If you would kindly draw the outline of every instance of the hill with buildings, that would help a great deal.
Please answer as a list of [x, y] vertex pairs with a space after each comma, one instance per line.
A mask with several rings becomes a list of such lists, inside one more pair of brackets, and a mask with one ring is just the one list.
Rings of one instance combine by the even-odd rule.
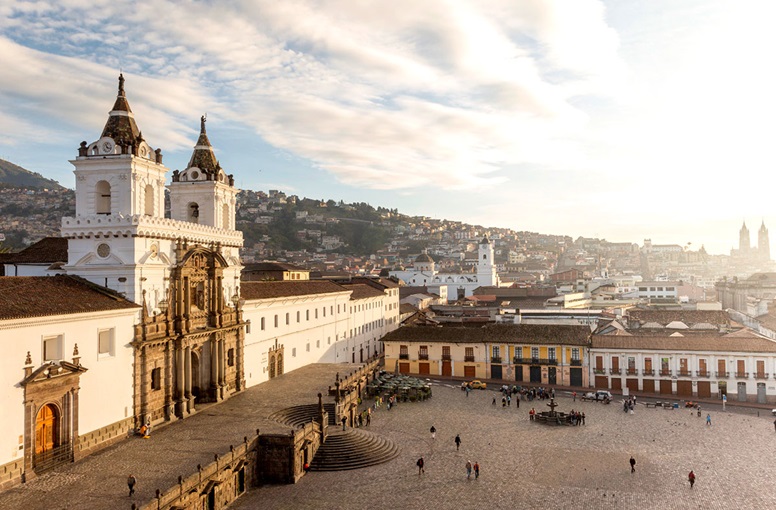
[[56, 181], [44, 177], [38, 173], [30, 171], [22, 167], [8, 161], [0, 159], [0, 184], [13, 187], [30, 188], [44, 188], [54, 190], [66, 189]]

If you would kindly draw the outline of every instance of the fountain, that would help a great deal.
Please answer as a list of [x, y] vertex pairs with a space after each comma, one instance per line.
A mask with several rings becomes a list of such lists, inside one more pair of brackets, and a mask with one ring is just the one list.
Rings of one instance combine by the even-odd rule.
[[537, 412], [533, 420], [547, 424], [551, 424], [564, 425], [571, 424], [571, 416], [566, 413], [556, 411], [555, 408], [559, 406], [552, 397], [549, 403], [545, 404], [550, 407], [550, 411]]

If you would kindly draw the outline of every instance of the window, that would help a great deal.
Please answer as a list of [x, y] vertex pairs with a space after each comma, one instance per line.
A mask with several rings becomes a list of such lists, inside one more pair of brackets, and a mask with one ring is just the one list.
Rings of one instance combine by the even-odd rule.
[[265, 330], [265, 319], [263, 316], [260, 321], [260, 328], [262, 331]]
[[296, 348], [292, 348], [292, 357], [296, 357]]
[[580, 359], [580, 352], [579, 348], [572, 348], [572, 360], [575, 361], [579, 361]]
[[289, 325], [290, 323], [290, 314], [288, 313], [286, 313], [285, 317], [285, 321], [286, 325]]
[[113, 350], [112, 345], [113, 329], [108, 329], [106, 330], [100, 330], [98, 333], [98, 354], [107, 356], [112, 355]]
[[628, 357], [627, 360], [627, 367], [628, 373], [632, 375], [636, 373], [636, 368], [635, 357]]
[[234, 366], [235, 362], [235, 350], [234, 348], [230, 348], [227, 352], [227, 365], [231, 367], [232, 366]]
[[63, 338], [61, 334], [57, 336], [44, 337], [43, 342], [43, 361], [53, 361], [62, 359], [62, 342]]
[[154, 368], [151, 372], [151, 390], [157, 391], [161, 389], [161, 368]]
[[300, 321], [300, 311], [297, 311], [296, 314], [296, 322], [299, 323]]
[[443, 346], [442, 349], [442, 359], [445, 360], [451, 360], [451, 350], [450, 346]]
[[422, 345], [419, 348], [419, 359], [424, 360], [428, 360], [428, 346]]
[[[316, 343], [316, 348], [320, 348], [320, 340], [317, 340]], [[329, 342], [330, 344], [330, 340], [329, 338]]]
[[334, 313], [334, 309], [332, 304], [330, 307], [330, 315], [333, 315]]
[[326, 317], [326, 309], [327, 308], [323, 307], [322, 308], [323, 317]]
[[316, 307], [315, 312], [315, 319], [318, 319], [318, 310]]
[[666, 372], [670, 371], [669, 370], [669, 358], [661, 358], [661, 371]]
[[556, 360], [556, 348], [548, 348], [548, 359], [551, 360]]
[[500, 346], [493, 346], [492, 349], [492, 357], [497, 358], [501, 357], [500, 356]]
[[466, 347], [465, 350], [465, 357], [464, 361], [474, 362], [474, 348], [472, 347]]
[[278, 317], [277, 313], [274, 317], [274, 327], [277, 328], [279, 324]]
[[399, 358], [402, 359], [409, 359], [408, 350], [408, 346], [404, 345], [401, 345], [400, 348]]
[[95, 213], [98, 214], [111, 215], [111, 185], [106, 181], [98, 181], [95, 186]]
[[310, 352], [310, 342], [307, 342], [306, 347], [306, 351], [309, 352]]
[[309, 321], [310, 319], [310, 314], [309, 310], [306, 310], [306, 320]]
[[539, 348], [537, 347], [531, 347], [531, 358], [534, 359], [538, 359], [539, 357]]

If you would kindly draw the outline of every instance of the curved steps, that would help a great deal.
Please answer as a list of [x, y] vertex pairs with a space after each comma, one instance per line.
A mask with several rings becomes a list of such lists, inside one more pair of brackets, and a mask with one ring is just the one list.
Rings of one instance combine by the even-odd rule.
[[357, 469], [371, 466], [387, 462], [399, 456], [399, 447], [391, 441], [375, 434], [359, 429], [349, 429], [343, 432], [340, 428], [337, 432], [332, 432], [327, 438], [325, 443], [319, 448], [310, 466], [310, 471], [333, 471]]
[[[287, 408], [271, 414], [268, 418], [290, 426], [296, 428], [308, 423], [318, 417], [318, 404], [306, 404]], [[334, 420], [335, 416], [335, 405], [332, 403], [326, 403], [323, 408], [328, 414], [328, 423], [330, 427], [336, 425]]]

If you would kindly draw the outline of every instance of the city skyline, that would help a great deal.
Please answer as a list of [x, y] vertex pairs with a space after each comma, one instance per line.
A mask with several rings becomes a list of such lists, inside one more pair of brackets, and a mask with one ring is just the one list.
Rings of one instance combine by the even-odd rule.
[[765, 63], [775, 38], [767, 23], [776, 7], [764, 1], [735, 6], [721, 2], [651, 2], [644, 6], [592, 1], [572, 2], [396, 3], [374, 6], [344, 2], [244, 2], [228, 5], [107, 2], [0, 3], [0, 123], [4, 136], [0, 157], [74, 187], [71, 165], [80, 141], [97, 139], [112, 101], [119, 71], [124, 72], [128, 98], [147, 142], [163, 150], [168, 169], [184, 168], [196, 140], [200, 115], [208, 113], [208, 131], [221, 162], [242, 189], [275, 189], [312, 198], [329, 198], [399, 209], [401, 213], [496, 227], [638, 243], [679, 244], [725, 254], [738, 246], [738, 232], [744, 219], [753, 233], [763, 220], [770, 229], [776, 217], [767, 206], [768, 146], [766, 122], [776, 111], [772, 93], [776, 75]]

